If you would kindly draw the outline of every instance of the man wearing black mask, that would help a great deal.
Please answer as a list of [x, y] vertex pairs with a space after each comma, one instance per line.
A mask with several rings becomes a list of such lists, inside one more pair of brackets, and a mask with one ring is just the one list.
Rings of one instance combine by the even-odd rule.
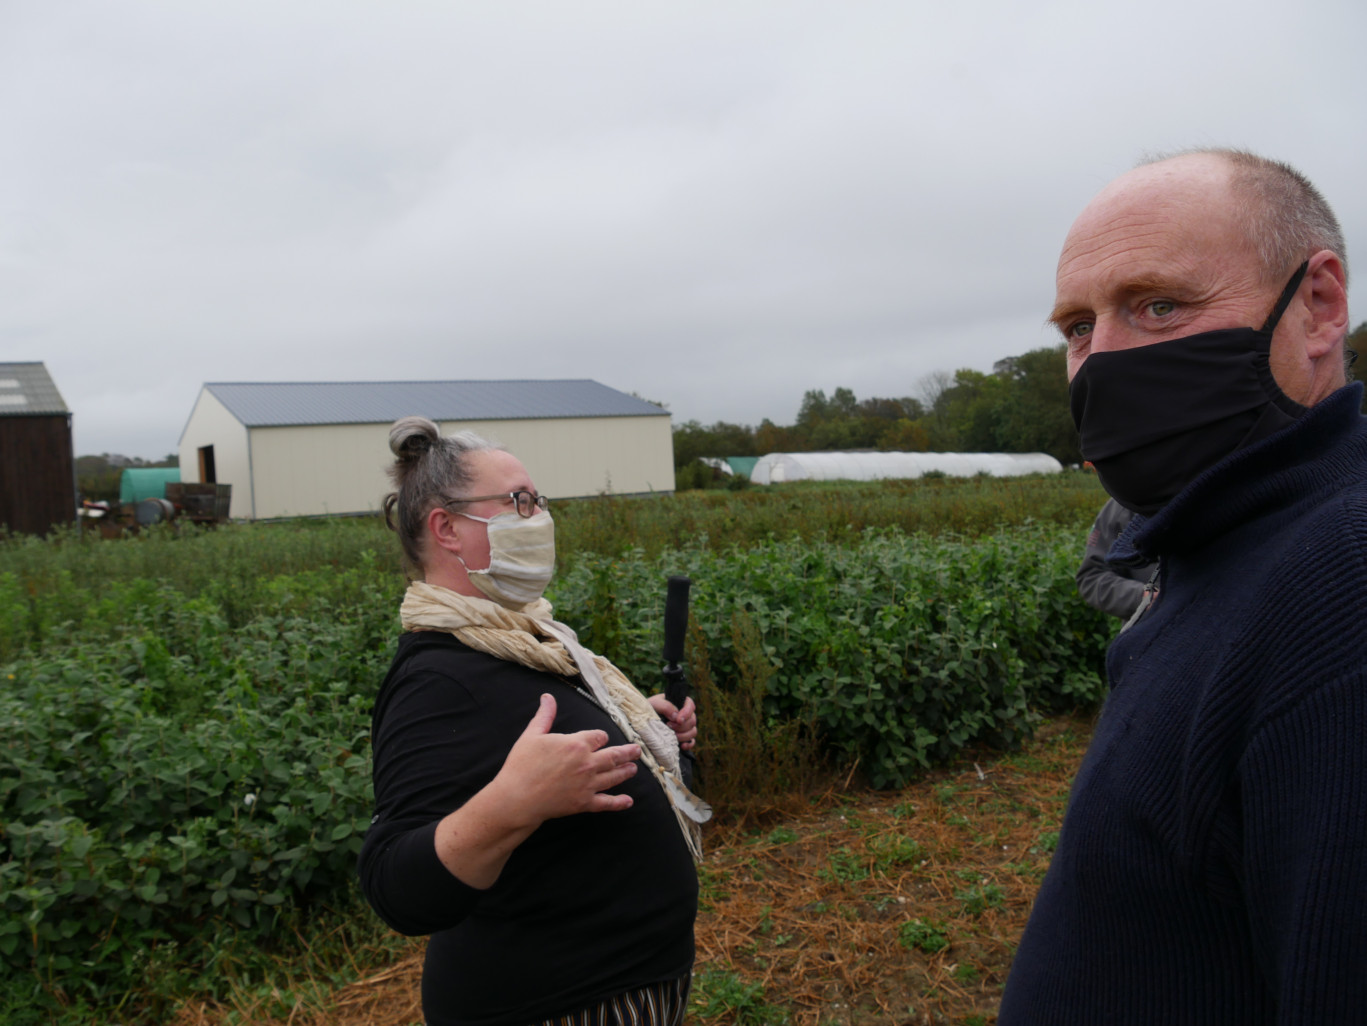
[[1287, 166], [1237, 151], [1205, 151], [1143, 165], [1104, 188], [1073, 225], [1060, 258], [1053, 318], [1067, 341], [1071, 404], [1084, 452], [1115, 499], [1136, 513], [1111, 554], [1136, 563], [1158, 559], [1160, 596], [1112, 646], [1107, 659], [1111, 693], [1077, 778], [1055, 855], [1018, 950], [1001, 1008], [1000, 1026], [1091, 1024], [1339, 1024], [1367, 1022], [1367, 668], [1357, 622], [1367, 601], [1367, 423], [1360, 415], [1362, 385], [1344, 385], [1343, 343], [1349, 327], [1343, 238], [1331, 210], [1308, 180]]

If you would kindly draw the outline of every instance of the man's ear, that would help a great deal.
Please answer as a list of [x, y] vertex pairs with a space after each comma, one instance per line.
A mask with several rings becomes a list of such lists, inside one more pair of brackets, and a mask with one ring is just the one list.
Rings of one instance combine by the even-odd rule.
[[457, 556], [461, 555], [461, 543], [459, 534], [456, 529], [456, 517], [443, 507], [439, 505], [433, 507], [427, 515], [426, 522], [429, 536], [435, 545]]
[[[1305, 278], [1309, 288], [1302, 316], [1308, 355], [1313, 361], [1331, 355], [1338, 360], [1338, 345], [1348, 332], [1349, 318], [1346, 284], [1346, 272], [1340, 259], [1330, 251], [1322, 250], [1310, 258]], [[1303, 286], [1301, 295], [1307, 295]]]

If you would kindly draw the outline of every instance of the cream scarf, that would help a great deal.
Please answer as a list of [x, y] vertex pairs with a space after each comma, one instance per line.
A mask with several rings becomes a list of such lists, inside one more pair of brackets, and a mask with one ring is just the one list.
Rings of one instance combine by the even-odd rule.
[[631, 743], [641, 744], [641, 762], [652, 772], [667, 795], [694, 860], [701, 861], [701, 824], [711, 818], [711, 808], [687, 789], [679, 773], [679, 749], [676, 737], [645, 698], [611, 662], [584, 649], [571, 627], [552, 619], [552, 605], [543, 598], [514, 611], [487, 599], [470, 597], [424, 582], [410, 583], [400, 609], [403, 630], [446, 630], [469, 647], [492, 656], [563, 677], [579, 676], [595, 700]]

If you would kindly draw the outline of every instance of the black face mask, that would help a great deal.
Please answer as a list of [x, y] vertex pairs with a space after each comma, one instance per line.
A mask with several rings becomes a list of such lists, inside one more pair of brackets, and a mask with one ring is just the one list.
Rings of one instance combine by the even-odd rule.
[[1071, 414], [1080, 433], [1082, 455], [1094, 465], [1105, 489], [1122, 505], [1137, 513], [1151, 516], [1203, 471], [1227, 456], [1288, 426], [1307, 409], [1284, 394], [1272, 375], [1269, 359], [1272, 334], [1308, 269], [1308, 260], [1296, 271], [1261, 329], [1241, 328], [1217, 330], [1130, 349], [1090, 353], [1069, 386]]

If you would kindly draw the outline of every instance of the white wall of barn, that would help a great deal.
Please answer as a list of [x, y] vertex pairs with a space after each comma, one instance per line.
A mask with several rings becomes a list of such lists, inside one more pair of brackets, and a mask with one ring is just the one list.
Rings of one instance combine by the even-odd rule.
[[252, 488], [248, 431], [211, 392], [202, 388], [180, 440], [178, 450], [181, 482], [200, 482], [199, 448], [210, 445], [214, 447], [215, 477], [218, 482], [232, 485], [230, 516], [236, 518], [252, 517]]
[[525, 420], [445, 422], [440, 425], [444, 435], [470, 429], [511, 451], [523, 462], [539, 491], [553, 499], [587, 497], [605, 493], [620, 494], [674, 492], [674, 478], [671, 418], [667, 416], [572, 418]]
[[383, 468], [392, 458], [388, 446], [388, 425], [371, 424], [253, 428], [252, 433], [253, 468], [255, 480], [257, 518], [355, 513], [379, 510], [384, 494], [390, 489]]
[[[509, 449], [525, 463], [539, 491], [554, 499], [591, 496], [610, 491], [616, 494], [673, 491], [672, 435], [669, 417], [650, 417], [574, 418], [445, 422], [440, 425], [444, 434], [470, 429]], [[254, 428], [251, 433], [251, 458], [256, 509], [239, 515], [261, 518], [352, 513], [378, 511], [390, 485], [384, 471], [393, 459], [388, 447], [388, 424]], [[238, 515], [234, 486], [234, 517]]]

